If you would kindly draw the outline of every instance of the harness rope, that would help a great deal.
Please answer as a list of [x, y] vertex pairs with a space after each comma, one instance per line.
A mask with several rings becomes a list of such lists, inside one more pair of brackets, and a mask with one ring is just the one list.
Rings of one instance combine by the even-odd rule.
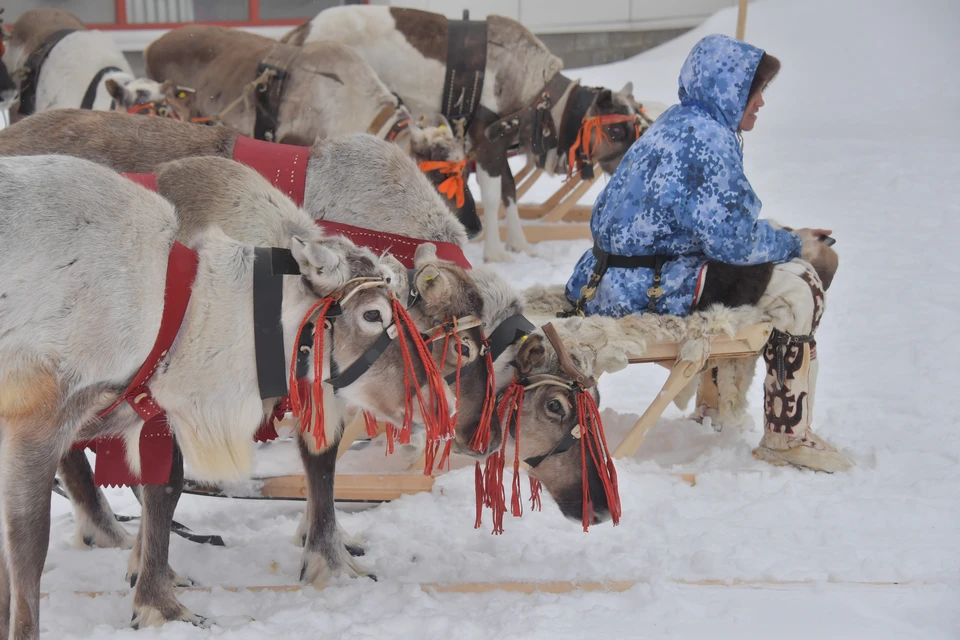
[[612, 143], [603, 127], [629, 122], [634, 124], [635, 140], [639, 139], [641, 132], [640, 119], [634, 115], [608, 114], [610, 115], [600, 115], [589, 118], [584, 117], [581, 127], [575, 140], [568, 153], [568, 178], [572, 176], [575, 170], [580, 171], [585, 163], [592, 162], [593, 156], [602, 141]]

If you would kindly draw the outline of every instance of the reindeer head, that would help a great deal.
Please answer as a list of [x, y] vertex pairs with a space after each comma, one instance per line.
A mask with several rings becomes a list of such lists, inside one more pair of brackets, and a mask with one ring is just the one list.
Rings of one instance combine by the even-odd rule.
[[[356, 247], [343, 238], [338, 240], [349, 248], [337, 258], [349, 277], [336, 291], [317, 288], [310, 273], [322, 279], [329, 268], [330, 259], [319, 265], [304, 247], [297, 248], [296, 236], [291, 249], [300, 266], [304, 290], [308, 290], [314, 305], [331, 299], [335, 303], [323, 312], [317, 322], [325, 321], [323, 350], [325, 363], [323, 377], [348, 404], [369, 411], [405, 428], [415, 421], [442, 431], [449, 429], [449, 413], [447, 409], [452, 398], [412, 321], [397, 300], [406, 295], [406, 273], [392, 257], [377, 258], [370, 250]], [[373, 363], [354, 370], [354, 364]], [[391, 339], [381, 345], [385, 335]]]
[[464, 226], [469, 238], [475, 238], [482, 230], [482, 224], [476, 210], [475, 202], [466, 183], [467, 177], [466, 157], [463, 140], [457, 137], [444, 116], [438, 115], [431, 119], [422, 118], [417, 122], [411, 121], [409, 126], [411, 155], [434, 186], [441, 194], [450, 209]]
[[632, 83], [628, 83], [618, 93], [606, 88], [598, 88], [594, 90], [596, 97], [586, 114], [581, 132], [581, 148], [591, 162], [599, 162], [601, 169], [608, 174], [613, 174], [626, 152], [637, 139], [646, 125], [637, 108], [637, 104], [632, 95]]
[[177, 86], [168, 81], [161, 83], [145, 78], [139, 78], [123, 84], [109, 78], [105, 83], [108, 92], [117, 104], [116, 110], [145, 115], [152, 115], [187, 121], [191, 121], [195, 90]]
[[[430, 342], [431, 350], [448, 384], [456, 392], [458, 367], [460, 375], [453, 451], [472, 456], [480, 456], [499, 447], [502, 434], [495, 416], [489, 425], [489, 444], [480, 451], [472, 444], [483, 419], [483, 413], [488, 394], [488, 379], [492, 380], [492, 363], [484, 354], [484, 332], [492, 329], [483, 325], [485, 301], [473, 277], [474, 272], [465, 270], [453, 263], [437, 259], [435, 245], [427, 243], [419, 246], [415, 254], [414, 282], [411, 283], [418, 295], [416, 304], [410, 309], [419, 329], [436, 338]], [[489, 393], [491, 404], [494, 400], [493, 393]]]
[[[521, 412], [510, 427], [510, 435], [515, 437], [519, 432], [519, 457], [530, 465], [529, 474], [543, 484], [554, 498], [564, 515], [585, 525], [602, 522], [614, 515], [615, 524], [619, 517], [619, 503], [611, 504], [606, 486], [608, 455], [591, 453], [590, 446], [597, 447], [590, 441], [589, 408], [582, 403], [594, 406], [600, 399], [592, 375], [592, 354], [580, 344], [574, 336], [560, 326], [552, 337], [544, 337], [545, 329], [530, 335], [519, 348], [511, 365], [516, 377], [514, 384], [524, 387]], [[584, 482], [589, 490], [590, 510], [584, 510]], [[585, 514], [592, 513], [592, 521], [587, 522]]]

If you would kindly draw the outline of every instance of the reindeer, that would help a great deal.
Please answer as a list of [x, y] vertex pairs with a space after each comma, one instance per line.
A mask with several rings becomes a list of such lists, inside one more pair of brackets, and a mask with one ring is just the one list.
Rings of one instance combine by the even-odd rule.
[[[4, 70], [9, 70], [18, 83], [20, 94], [19, 108], [10, 115], [19, 119], [36, 112], [65, 107], [79, 107], [99, 110], [128, 109], [142, 103], [162, 99], [164, 94], [157, 83], [135, 77], [125, 57], [111, 37], [98, 30], [90, 30], [72, 14], [58, 9], [42, 8], [25, 12], [13, 23], [10, 35], [5, 38], [5, 51], [2, 58]], [[44, 59], [34, 55], [40, 50], [48, 52]]]
[[[304, 207], [311, 217], [372, 228], [408, 236], [465, 245], [467, 238], [463, 227], [444, 204], [438, 194], [397, 145], [388, 144], [373, 137], [357, 134], [318, 142], [303, 153], [309, 156], [306, 168]], [[42, 113], [0, 131], [0, 155], [32, 155], [53, 153], [83, 157], [121, 172], [154, 173], [161, 163], [193, 156], [233, 157], [238, 131], [224, 126], [204, 126], [163, 118], [145, 118], [127, 114], [65, 109]]]
[[[164, 271], [181, 228], [174, 208], [160, 197], [89, 161], [66, 157], [44, 156], [0, 159], [4, 196], [0, 219], [3, 229], [0, 269], [7, 275], [0, 298], [0, 464], [5, 469], [1, 500], [6, 554], [2, 569], [10, 605], [0, 618], [0, 634], [13, 629], [17, 638], [38, 638], [39, 581], [49, 537], [49, 493], [58, 462], [74, 440], [116, 433], [134, 444], [144, 423], [126, 403], [104, 414], [122, 395], [129, 380], [146, 359], [157, 334], [164, 301]], [[253, 341], [252, 249], [212, 226], [190, 240], [198, 265], [178, 339], [165, 351], [148, 384], [153, 399], [163, 409], [184, 458], [201, 479], [224, 481], [250, 474], [253, 436], [269, 406], [259, 395]], [[316, 330], [325, 333], [326, 348], [311, 357], [323, 360], [324, 371], [342, 370], [365, 352], [394, 321], [398, 308], [389, 289], [394, 272], [371, 253], [340, 238], [326, 239], [308, 217], [302, 215], [273, 224], [279, 245], [289, 247], [300, 277], [284, 279], [281, 317], [286, 366], [290, 368], [305, 321], [311, 320], [318, 303], [338, 293], [343, 312], [336, 320], [337, 339], [319, 322]], [[169, 526], [168, 501], [182, 489], [182, 476], [175, 473], [166, 487], [147, 487], [144, 492], [144, 531], [134, 603], [134, 625], [198, 619], [175, 600], [167, 570], [168, 535], [149, 536], [153, 519]], [[404, 397], [410, 392], [400, 348], [392, 343], [366, 373], [347, 387], [351, 393], [380, 398], [380, 404], [370, 409], [392, 412], [394, 420], [403, 420]], [[324, 398], [300, 413], [319, 442], [334, 440], [342, 423], [325, 387]], [[139, 447], [127, 446], [129, 464], [139, 470]], [[322, 424], [315, 421], [321, 403], [332, 409]], [[223, 321], [229, 320], [232, 331], [222, 332]], [[319, 388], [308, 367], [307, 380]], [[219, 381], [229, 371], [230, 385]], [[106, 254], [94, 248], [111, 246]]]
[[[487, 18], [486, 60], [482, 87], [475, 99], [475, 113], [464, 131], [470, 152], [476, 155], [477, 173], [484, 209], [484, 258], [489, 261], [509, 260], [496, 230], [499, 206], [502, 202], [507, 220], [507, 249], [534, 253], [524, 236], [517, 209], [515, 183], [507, 162], [507, 150], [517, 142], [526, 154], [541, 156], [539, 161], [548, 174], [569, 172], [572, 161], [575, 168], [598, 161], [604, 172], [611, 174], [644, 125], [640, 118], [630, 82], [619, 93], [604, 88], [587, 89], [561, 75], [562, 63], [528, 29], [512, 19], [492, 15]], [[396, 92], [414, 115], [440, 113], [448, 67], [448, 20], [441, 14], [391, 7], [351, 6], [330, 8], [288, 33], [282, 40], [290, 44], [306, 46], [317, 41], [335, 41], [348, 46], [363, 58], [391, 91]], [[549, 150], [539, 137], [544, 128], [551, 128], [557, 144]]]
[[[269, 121], [263, 139], [308, 147], [318, 140], [354, 132], [367, 132], [396, 143], [419, 163], [435, 185], [448, 195], [447, 203], [473, 237], [482, 229], [471, 194], [464, 184], [465, 162], [462, 141], [456, 138], [445, 118], [434, 116], [414, 124], [396, 96], [388, 90], [365, 61], [348, 48], [334, 42], [317, 42], [305, 47], [295, 47], [240, 30], [192, 24], [170, 31], [146, 47], [144, 54], [147, 73], [152, 80], [165, 83], [173, 105], [181, 104], [181, 120], [213, 117], [214, 122], [226, 124], [249, 136], [258, 137], [260, 122]], [[282, 86], [282, 94], [270, 108], [258, 103], [255, 96], [271, 95], [277, 86]], [[258, 65], [269, 60], [276, 68], [261, 72]], [[286, 73], [283, 80], [269, 74]], [[276, 113], [265, 114], [273, 107]]]

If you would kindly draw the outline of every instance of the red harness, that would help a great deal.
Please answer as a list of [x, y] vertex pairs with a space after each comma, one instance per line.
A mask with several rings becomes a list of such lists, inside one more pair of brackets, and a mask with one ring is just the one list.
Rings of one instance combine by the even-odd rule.
[[[273, 143], [238, 136], [235, 143], [233, 159], [254, 169], [301, 207], [304, 202], [306, 175], [310, 148]], [[436, 245], [438, 258], [452, 262], [466, 269], [472, 268], [459, 246], [452, 243], [432, 241], [379, 232], [335, 222], [320, 221], [316, 223], [329, 233], [343, 235], [359, 246], [367, 247], [378, 253], [390, 252], [407, 268], [413, 268], [413, 257], [418, 245], [430, 242]], [[156, 189], [145, 182], [145, 176], [137, 174], [136, 180], [145, 187]]]
[[124, 439], [120, 437], [104, 437], [74, 444], [74, 449], [92, 448], [97, 454], [95, 481], [99, 486], [147, 484], [165, 484], [169, 479], [172, 462], [173, 440], [167, 427], [166, 414], [154, 401], [148, 383], [162, 360], [167, 354], [182, 324], [197, 271], [198, 259], [196, 252], [175, 241], [171, 248], [167, 267], [163, 309], [160, 327], [154, 346], [138, 372], [127, 388], [113, 404], [98, 415], [103, 418], [124, 402], [128, 403], [145, 422], [141, 433], [140, 450], [143, 463], [141, 477], [136, 477], [127, 465]]

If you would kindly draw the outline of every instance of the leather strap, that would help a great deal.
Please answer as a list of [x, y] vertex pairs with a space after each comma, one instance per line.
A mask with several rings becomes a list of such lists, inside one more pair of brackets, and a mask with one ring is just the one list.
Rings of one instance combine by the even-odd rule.
[[390, 118], [395, 114], [397, 109], [391, 105], [383, 107], [371, 123], [366, 132], [377, 137], [380, 131]]
[[289, 250], [276, 248], [254, 247], [255, 259], [253, 277], [253, 298], [254, 330], [256, 361], [259, 391], [261, 399], [281, 397], [288, 393], [282, 323], [283, 275], [300, 275], [300, 267]]
[[[254, 78], [260, 78], [263, 73], [269, 70], [276, 72], [266, 82], [257, 86], [255, 93], [255, 110], [254, 139], [277, 143], [276, 132], [279, 127], [278, 115], [290, 63], [297, 54], [297, 50], [287, 51], [290, 47], [277, 43], [258, 64]], [[279, 49], [286, 51], [289, 55], [281, 58]]]
[[[81, 103], [80, 108], [89, 110], [93, 108], [93, 104], [96, 98], [98, 88], [104, 76], [108, 73], [122, 71], [121, 69], [113, 66], [103, 67], [96, 75], [88, 86]], [[115, 109], [115, 101], [111, 101], [111, 110]]]
[[461, 248], [452, 243], [420, 239], [366, 229], [349, 225], [318, 219], [315, 223], [330, 235], [341, 235], [352, 241], [357, 245], [372, 249], [376, 253], [388, 252], [398, 259], [404, 267], [409, 269], [414, 268], [414, 255], [417, 247], [425, 243], [433, 243], [437, 248], [437, 258], [452, 262], [465, 269], [472, 268]]
[[472, 123], [479, 105], [483, 86], [487, 55], [487, 20], [474, 21], [466, 20], [447, 20], [447, 46], [446, 69], [441, 107], [441, 112], [455, 128], [459, 135], [463, 136]]
[[55, 46], [65, 37], [78, 30], [74, 29], [62, 29], [51, 34], [31, 53], [23, 67], [24, 76], [19, 89], [19, 104], [18, 113], [22, 116], [27, 116], [33, 114], [36, 108], [36, 94], [38, 87], [41, 70], [46, 59]]
[[513, 344], [524, 336], [533, 332], [536, 328], [534, 324], [521, 314], [514, 314], [501, 322], [488, 337], [487, 341], [490, 349], [492, 358], [494, 362], [504, 353], [509, 346]]

